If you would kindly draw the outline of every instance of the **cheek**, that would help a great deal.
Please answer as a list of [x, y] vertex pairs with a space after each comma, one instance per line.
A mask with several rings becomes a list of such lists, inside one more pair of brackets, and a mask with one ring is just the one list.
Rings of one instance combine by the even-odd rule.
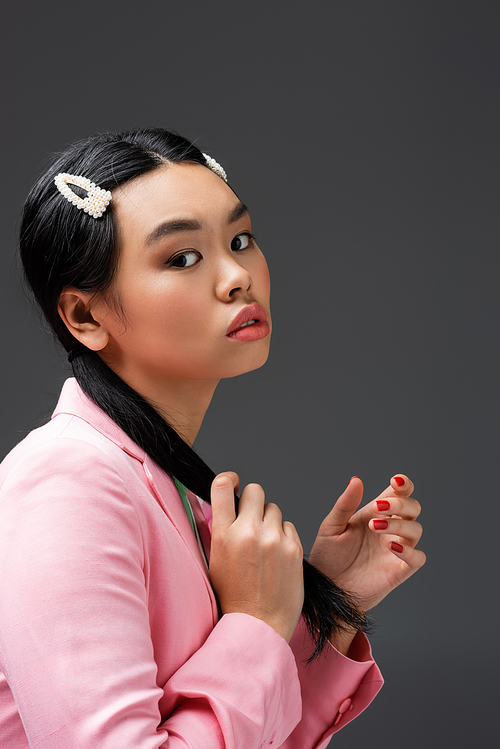
[[127, 323], [127, 327], [133, 336], [151, 340], [157, 337], [175, 339], [193, 335], [200, 330], [200, 321], [206, 319], [208, 311], [202, 295], [195, 294], [193, 289], [185, 289], [158, 283], [135, 284], [134, 290], [122, 298]]

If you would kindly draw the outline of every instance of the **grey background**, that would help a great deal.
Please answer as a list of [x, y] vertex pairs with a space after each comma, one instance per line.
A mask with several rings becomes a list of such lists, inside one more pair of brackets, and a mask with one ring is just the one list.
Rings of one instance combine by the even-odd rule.
[[271, 359], [263, 370], [221, 384], [196, 445], [215, 470], [238, 470], [244, 482], [258, 481], [297, 526], [308, 549], [318, 524], [353, 473], [365, 479], [366, 498], [374, 498], [397, 470], [411, 475], [424, 508], [426, 567], [378, 607], [374, 650], [388, 683], [371, 708], [331, 742], [336, 748], [359, 746], [466, 747], [496, 740], [498, 591], [498, 311], [500, 14], [498, 2], [391, 1], [269, 2], [88, 2], [77, 4], [50, 0], [12, 4], [4, 13], [1, 51], [3, 76], [1, 270], [0, 279], [2, 334], [1, 455], [51, 412], [68, 367], [25, 298], [15, 258], [18, 215], [29, 187], [57, 149], [94, 131], [145, 125], [169, 126], [194, 139], [225, 166], [234, 188], [250, 207], [259, 243], [269, 260], [273, 281], [273, 342]]

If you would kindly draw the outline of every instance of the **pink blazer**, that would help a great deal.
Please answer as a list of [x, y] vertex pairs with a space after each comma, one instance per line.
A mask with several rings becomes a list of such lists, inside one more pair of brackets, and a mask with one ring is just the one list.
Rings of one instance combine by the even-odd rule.
[[[66, 381], [52, 421], [29, 434], [7, 457], [0, 468], [0, 744], [3, 749], [217, 749], [307, 749], [326, 746], [332, 734], [361, 712], [380, 689], [382, 680], [364, 636], [357, 636], [349, 659], [332, 649], [307, 668], [303, 661], [311, 651], [306, 631], [299, 625], [290, 645], [262, 621], [240, 613], [219, 618], [205, 563], [180, 499], [170, 478], [83, 393], [73, 379]], [[206, 522], [198, 511], [198, 524]]]

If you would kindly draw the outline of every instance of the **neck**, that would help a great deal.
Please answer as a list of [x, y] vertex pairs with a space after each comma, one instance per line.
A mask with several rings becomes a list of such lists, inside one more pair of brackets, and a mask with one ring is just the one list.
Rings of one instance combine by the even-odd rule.
[[189, 380], [187, 381], [163, 383], [161, 387], [157, 388], [140, 389], [129, 382], [128, 384], [139, 392], [179, 434], [188, 445], [192, 446], [201, 427], [206, 412], [209, 406], [218, 383], [217, 381], [207, 381]]
[[113, 362], [101, 355], [106, 364], [128, 385], [138, 393], [173, 427], [186, 443], [192, 446], [200, 428], [218, 383], [218, 380], [197, 380], [193, 379], [167, 380], [160, 378], [145, 377], [142, 371], [137, 372], [114, 366]]

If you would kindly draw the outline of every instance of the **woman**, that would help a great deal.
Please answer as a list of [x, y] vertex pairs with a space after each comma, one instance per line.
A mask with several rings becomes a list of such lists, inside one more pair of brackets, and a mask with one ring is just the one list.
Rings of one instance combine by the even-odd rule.
[[6, 457], [0, 472], [0, 735], [5, 748], [204, 748], [321, 747], [372, 700], [382, 682], [363, 633], [364, 613], [423, 564], [425, 555], [414, 548], [421, 533], [410, 479], [398, 474], [379, 498], [359, 511], [363, 483], [355, 476], [321, 527], [309, 560], [337, 586], [303, 563], [299, 534], [256, 484], [245, 488], [235, 506], [238, 478], [230, 472], [215, 476], [191, 448], [218, 381], [260, 367], [267, 359], [271, 324], [267, 265], [252, 236], [249, 212], [226, 183], [223, 169], [186, 140], [168, 131], [151, 129], [95, 136], [68, 149], [34, 187], [26, 203], [21, 234], [21, 251], [26, 277], [51, 326], [68, 352], [76, 379], [67, 380], [51, 422], [34, 431]]

